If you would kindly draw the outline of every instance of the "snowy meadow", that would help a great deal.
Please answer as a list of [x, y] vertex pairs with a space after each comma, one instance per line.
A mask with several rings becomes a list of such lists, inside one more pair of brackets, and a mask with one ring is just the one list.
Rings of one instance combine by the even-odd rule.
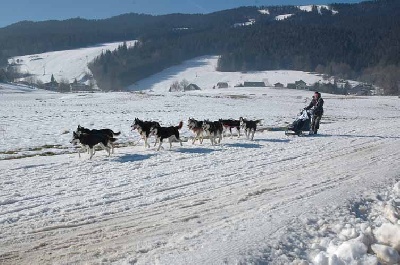
[[[0, 264], [289, 264], [350, 264], [375, 264], [379, 261], [398, 262], [399, 243], [400, 167], [400, 100], [394, 97], [361, 97], [322, 95], [326, 103], [319, 136], [287, 137], [280, 129], [287, 125], [309, 101], [313, 92], [270, 88], [247, 88], [207, 89], [200, 91], [169, 93], [159, 84], [144, 92], [61, 94], [3, 85], [0, 91], [0, 183]], [[219, 145], [212, 146], [209, 140], [191, 145], [193, 134], [187, 127], [188, 118], [204, 119], [237, 118], [242, 116], [251, 119], [264, 119], [252, 142], [242, 137], [225, 137]], [[115, 153], [109, 157], [100, 149], [90, 161], [85, 153], [79, 160], [76, 147], [69, 143], [78, 124], [91, 128], [108, 128], [121, 132]], [[130, 128], [135, 117], [146, 120], [155, 120], [166, 126], [184, 123], [181, 133], [184, 142], [182, 147], [177, 143], [158, 152], [155, 147], [145, 148], [137, 132]]]

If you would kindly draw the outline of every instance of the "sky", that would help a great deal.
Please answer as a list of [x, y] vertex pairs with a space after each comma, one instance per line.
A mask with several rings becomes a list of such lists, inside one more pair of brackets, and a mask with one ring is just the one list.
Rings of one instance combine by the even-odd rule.
[[4, 27], [11, 24], [24, 20], [37, 21], [41, 21], [53, 19], [60, 20], [79, 17], [90, 19], [102, 19], [130, 12], [151, 14], [155, 15], [173, 13], [208, 13], [241, 6], [260, 6], [283, 5], [329, 4], [333, 2], [350, 3], [360, 2], [360, 0], [3, 0], [0, 11], [0, 27]]

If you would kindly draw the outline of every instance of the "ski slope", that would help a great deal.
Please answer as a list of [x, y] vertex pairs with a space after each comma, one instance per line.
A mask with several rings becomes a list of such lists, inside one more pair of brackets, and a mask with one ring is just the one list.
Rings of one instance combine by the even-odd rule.
[[209, 90], [217, 86], [218, 82], [227, 82], [229, 87], [232, 88], [238, 84], [243, 84], [243, 82], [264, 82], [266, 86], [274, 87], [274, 84], [279, 82], [286, 86], [289, 83], [293, 83], [296, 81], [302, 80], [308, 84], [311, 85], [317, 82], [324, 82], [322, 76], [315, 74], [299, 71], [286, 70], [266, 71], [231, 72], [220, 72], [216, 71], [218, 60], [218, 56], [204, 56], [185, 61], [185, 62], [179, 65], [168, 68], [161, 72], [139, 81], [135, 84], [128, 87], [131, 90], [150, 90], [156, 92], [167, 92], [172, 84], [177, 81], [180, 82], [184, 80], [198, 85], [203, 90]]
[[[112, 43], [106, 43], [84, 48], [58, 51], [14, 57], [9, 59], [9, 63], [15, 63], [19, 66], [21, 73], [28, 73], [38, 80], [45, 82], [50, 82], [52, 74], [56, 80], [56, 81], [67, 80], [72, 83], [75, 79], [80, 82], [86, 82], [87, 75], [91, 75], [91, 72], [87, 65], [98, 56], [102, 53], [108, 50], [112, 51], [118, 48], [124, 42], [114, 42]], [[126, 43], [128, 47], [133, 46], [136, 41], [128, 41]]]
[[[373, 254], [354, 250], [355, 243], [348, 242], [367, 232], [366, 227], [377, 228], [392, 221], [379, 209], [391, 203], [394, 219], [400, 196], [391, 189], [399, 179], [400, 137], [399, 99], [394, 97], [349, 97], [323, 94], [326, 104], [319, 137], [286, 137], [283, 131], [258, 130], [254, 142], [241, 137], [225, 137], [220, 145], [212, 146], [209, 140], [192, 145], [189, 139], [192, 135], [185, 124], [181, 131], [183, 147], [175, 142], [171, 151], [165, 143], [165, 149], [157, 152], [154, 147], [145, 149], [137, 133], [129, 130], [134, 118], [158, 120], [164, 125], [175, 125], [192, 117], [199, 119], [237, 118], [244, 117], [264, 120], [261, 128], [278, 128], [292, 121], [300, 109], [308, 103], [312, 92], [265, 88], [231, 88], [179, 93], [165, 93], [165, 87], [173, 78], [163, 81], [169, 74], [164, 72], [152, 79], [151, 91], [127, 93], [60, 94], [41, 91], [27, 91], [23, 93], [0, 93], [0, 162], [2, 191], [0, 197], [0, 264], [284, 264], [306, 262], [321, 264], [330, 259], [332, 265], [344, 260], [372, 264], [378, 260]], [[91, 128], [108, 128], [122, 132], [118, 140], [120, 147], [109, 157], [100, 149], [90, 161], [86, 153], [79, 159], [75, 147], [68, 144], [78, 124]], [[208, 75], [205, 69], [197, 75], [210, 85], [221, 79], [236, 80], [241, 73], [222, 73], [219, 77]], [[349, 209], [362, 206], [366, 208], [359, 214]], [[376, 204], [374, 212], [367, 210]], [[377, 216], [369, 221], [370, 213]], [[150, 80], [143, 80], [142, 87]]]

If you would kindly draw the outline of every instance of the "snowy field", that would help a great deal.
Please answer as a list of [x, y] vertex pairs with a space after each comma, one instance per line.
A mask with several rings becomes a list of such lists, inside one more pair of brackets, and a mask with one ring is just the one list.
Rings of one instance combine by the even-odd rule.
[[131, 90], [140, 90], [149, 89], [155, 92], [167, 92], [172, 84], [177, 81], [180, 82], [184, 80], [198, 85], [203, 90], [212, 89], [219, 82], [227, 82], [229, 87], [233, 88], [236, 84], [242, 84], [245, 82], [264, 82], [268, 86], [273, 87], [275, 83], [279, 82], [286, 86], [289, 83], [293, 83], [296, 81], [302, 80], [308, 84], [311, 85], [317, 82], [324, 82], [323, 78], [318, 75], [300, 71], [283, 70], [271, 71], [228, 72], [220, 72], [216, 71], [218, 60], [218, 56], [205, 56], [189, 60], [179, 65], [167, 69], [148, 78], [144, 79], [129, 87]]
[[[394, 97], [353, 97], [322, 95], [326, 102], [320, 135], [312, 137], [286, 137], [283, 131], [262, 130], [256, 133], [254, 142], [241, 137], [224, 138], [219, 146], [211, 146], [209, 139], [193, 146], [187, 139], [193, 135], [186, 127], [187, 118], [208, 119], [248, 117], [264, 120], [261, 128], [278, 128], [290, 122], [307, 103], [313, 92], [263, 88], [233, 88], [182, 93], [163, 93], [162, 86], [153, 80], [152, 92], [72, 94], [60, 94], [9, 86], [0, 87], [0, 229], [0, 264], [287, 264], [291, 262], [298, 264], [351, 264], [378, 264], [371, 248], [381, 252], [380, 257], [397, 257], [386, 245], [398, 248], [400, 190], [400, 172], [400, 100]], [[100, 149], [90, 161], [85, 153], [80, 160], [75, 148], [68, 143], [78, 124], [91, 128], [108, 128], [122, 132], [118, 140], [120, 147], [109, 157]], [[183, 148], [176, 143], [158, 152], [152, 147], [146, 150], [137, 133], [129, 129], [135, 117], [156, 120], [165, 125], [176, 125], [182, 120], [186, 123], [180, 132], [184, 139]]]
[[[23, 73], [28, 73], [34, 76], [37, 80], [41, 80], [43, 82], [50, 82], [52, 74], [58, 82], [65, 79], [72, 83], [76, 79], [80, 82], [85, 82], [85, 75], [92, 73], [86, 65], [104, 52], [108, 50], [112, 51], [118, 48], [124, 42], [114, 42], [112, 43], [105, 43], [90, 47], [84, 48], [50, 52], [44, 53], [13, 57], [14, 58], [9, 59], [9, 63], [17, 63], [20, 67], [20, 71]], [[128, 47], [134, 45], [135, 41], [126, 42]]]

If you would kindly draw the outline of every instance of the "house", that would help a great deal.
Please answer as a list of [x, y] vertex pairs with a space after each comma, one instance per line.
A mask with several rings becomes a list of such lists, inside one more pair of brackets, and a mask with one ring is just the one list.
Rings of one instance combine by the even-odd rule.
[[287, 86], [288, 89], [296, 89], [296, 84], [294, 83], [288, 83]]
[[307, 84], [302, 80], [298, 81], [295, 82], [296, 89], [305, 90], [307, 89]]
[[275, 83], [274, 86], [276, 88], [283, 88], [284, 86], [282, 83], [278, 82], [279, 83]]
[[187, 85], [184, 89], [184, 91], [188, 91], [201, 90], [200, 87], [195, 84], [191, 84]]
[[374, 89], [372, 85], [368, 84], [358, 84], [349, 91], [347, 91], [351, 94], [361, 96], [371, 95], [373, 93], [370, 91], [374, 91]]
[[228, 88], [229, 86], [227, 82], [218, 82], [217, 84], [217, 88]]
[[52, 82], [44, 83], [44, 89], [49, 90], [55, 91], [58, 90], [59, 86], [58, 82], [54, 81]]
[[72, 82], [74, 83], [70, 83], [70, 86], [71, 92], [75, 92], [88, 91], [92, 91], [92, 90], [89, 85], [83, 84], [85, 83]]
[[266, 86], [264, 82], [247, 82], [245, 81], [243, 85], [245, 87], [264, 87]]

